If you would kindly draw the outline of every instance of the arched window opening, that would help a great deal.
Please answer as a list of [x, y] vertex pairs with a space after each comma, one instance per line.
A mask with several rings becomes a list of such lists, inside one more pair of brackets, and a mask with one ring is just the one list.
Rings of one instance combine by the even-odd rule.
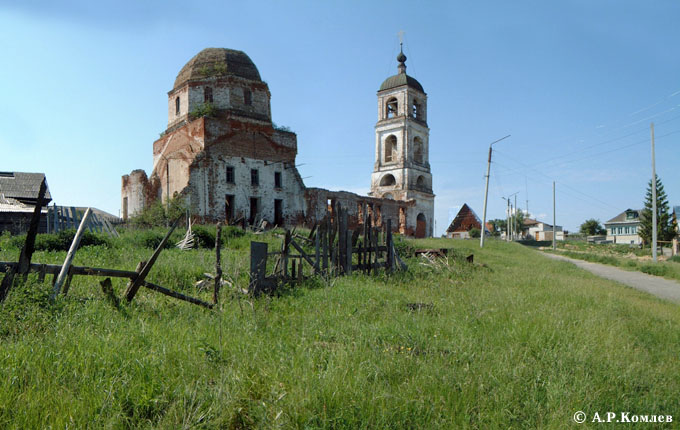
[[243, 90], [244, 100], [244, 104], [250, 106], [248, 105], [252, 105], [252, 94], [250, 90], [249, 89], [245, 89]]
[[396, 161], [397, 139], [395, 135], [391, 135], [386, 138], [385, 143], [385, 154], [384, 158], [385, 162], [391, 162]]
[[421, 119], [421, 114], [422, 116], [421, 110], [421, 106], [416, 99], [415, 101], [414, 99], [412, 106], [412, 117], [417, 119]]
[[417, 216], [416, 223], [416, 228], [415, 237], [418, 238], [424, 238], [426, 235], [426, 227], [427, 229], [426, 219], [425, 215], [423, 213], [419, 213]]
[[422, 141], [419, 137], [415, 137], [414, 142], [414, 161], [419, 164], [423, 164], [423, 145]]
[[388, 100], [386, 106], [386, 118], [392, 118], [397, 116], [398, 110], [398, 103], [397, 99], [393, 97]]
[[387, 174], [381, 178], [380, 185], [381, 186], [392, 186], [396, 184], [396, 182], [395, 177], [391, 174]]
[[416, 183], [417, 186], [420, 187], [425, 187], [426, 185], [424, 177], [421, 175], [422, 176], [418, 176]]
[[213, 92], [211, 87], [205, 87], [204, 90], [204, 103], [213, 103]]
[[179, 115], [180, 113], [180, 98], [178, 95], [175, 99], [175, 111], [176, 115]]

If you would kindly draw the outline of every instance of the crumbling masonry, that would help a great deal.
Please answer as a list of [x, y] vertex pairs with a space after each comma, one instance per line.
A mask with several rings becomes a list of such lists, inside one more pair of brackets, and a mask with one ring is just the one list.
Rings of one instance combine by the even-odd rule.
[[379, 118], [376, 128], [376, 159], [369, 196], [306, 187], [295, 166], [297, 151], [297, 135], [289, 130], [276, 128], [271, 119], [270, 90], [245, 52], [210, 47], [197, 54], [180, 71], [168, 96], [168, 127], [153, 145], [153, 169], [149, 178], [143, 170], [136, 170], [122, 177], [121, 202], [123, 219], [128, 218], [159, 198], [164, 202], [175, 196], [184, 198], [193, 216], [204, 222], [224, 221], [231, 223], [242, 220], [252, 224], [264, 219], [272, 224], [287, 226], [302, 224], [310, 225], [326, 216], [337, 203], [348, 209], [350, 224], [355, 224], [367, 213], [378, 226], [389, 217], [395, 230], [407, 235], [423, 237], [432, 235], [434, 203], [428, 158], [429, 136], [426, 120], [426, 95], [418, 82], [405, 73], [405, 55], [398, 56], [400, 73], [387, 79], [378, 91]]

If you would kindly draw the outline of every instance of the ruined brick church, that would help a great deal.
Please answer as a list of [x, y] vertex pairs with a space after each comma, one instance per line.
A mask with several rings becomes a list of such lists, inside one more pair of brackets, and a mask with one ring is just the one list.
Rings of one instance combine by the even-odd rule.
[[124, 220], [158, 199], [164, 202], [173, 197], [183, 198], [194, 217], [205, 222], [245, 220], [251, 224], [264, 220], [280, 226], [309, 225], [324, 218], [338, 203], [348, 210], [351, 225], [368, 216], [376, 226], [390, 218], [395, 231], [415, 237], [433, 236], [434, 198], [429, 161], [429, 129], [427, 125], [427, 97], [421, 84], [406, 73], [406, 57], [401, 51], [398, 57], [398, 73], [386, 79], [378, 91], [378, 121], [375, 127], [375, 162], [369, 195], [363, 196], [348, 192], [306, 187], [295, 165], [298, 148], [296, 133], [278, 128], [272, 123], [269, 89], [255, 65], [244, 52], [219, 48], [207, 48], [198, 53], [180, 71], [168, 96], [168, 127], [153, 144], [153, 169], [149, 177], [143, 170], [136, 170], [122, 177], [121, 202]]

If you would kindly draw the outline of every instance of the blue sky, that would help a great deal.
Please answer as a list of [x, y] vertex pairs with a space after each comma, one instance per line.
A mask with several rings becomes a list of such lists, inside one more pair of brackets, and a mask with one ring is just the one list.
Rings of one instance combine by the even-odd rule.
[[542, 220], [552, 221], [552, 180], [557, 181], [557, 223], [573, 231], [588, 217], [605, 221], [627, 208], [640, 208], [651, 172], [649, 123], [656, 122], [657, 172], [664, 183], [671, 205], [680, 205], [680, 55], [676, 52], [680, 36], [680, 1], [600, 1], [358, 2], [173, 2], [42, 2], [30, 0], [8, 4], [0, 0], [0, 170], [45, 172], [56, 203], [66, 205], [91, 206], [119, 214], [121, 176], [137, 168], [152, 169], [152, 143], [167, 125], [167, 95], [179, 70], [196, 53], [207, 46], [244, 50], [254, 61], [271, 91], [273, 121], [291, 128], [298, 134], [300, 172], [307, 185], [366, 193], [373, 165], [377, 90], [384, 79], [396, 73], [399, 30], [404, 30], [408, 73], [419, 80], [428, 94], [428, 115], [437, 233], [441, 233], [461, 205], [466, 202], [481, 216], [488, 143], [508, 134], [512, 136], [495, 146], [489, 194], [489, 218], [505, 217], [504, 196], [517, 192], [518, 204]]

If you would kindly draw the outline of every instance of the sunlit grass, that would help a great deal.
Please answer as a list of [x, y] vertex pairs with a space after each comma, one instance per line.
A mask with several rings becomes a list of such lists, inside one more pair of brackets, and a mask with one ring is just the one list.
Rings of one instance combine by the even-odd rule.
[[[68, 296], [50, 305], [48, 284], [39, 285], [32, 274], [27, 285], [15, 288], [0, 311], [0, 428], [324, 428], [345, 429], [569, 428], [574, 411], [633, 411], [637, 413], [678, 414], [680, 385], [680, 314], [677, 306], [600, 278], [516, 244], [489, 241], [481, 251], [477, 242], [430, 239], [414, 242], [417, 247], [455, 248], [447, 269], [435, 271], [421, 260], [405, 258], [410, 270], [390, 277], [355, 274], [326, 283], [314, 280], [276, 296], [249, 300], [225, 287], [218, 310], [210, 311], [142, 289], [133, 303], [116, 309], [104, 299], [96, 277], [75, 277]], [[214, 269], [214, 254], [208, 249], [184, 251], [164, 250], [148, 278], [154, 282], [208, 300], [211, 292], [195, 290], [192, 283]], [[153, 250], [121, 243], [108, 247], [87, 247], [77, 253], [75, 264], [131, 270]], [[263, 240], [277, 245], [277, 237], [259, 235], [242, 238], [223, 252], [224, 269], [242, 288], [247, 281], [249, 240]], [[33, 261], [62, 263], [65, 252], [37, 252]], [[15, 260], [19, 251], [0, 240], [0, 260]], [[457, 257], [475, 253], [475, 265]], [[120, 296], [124, 282], [113, 283]]]

